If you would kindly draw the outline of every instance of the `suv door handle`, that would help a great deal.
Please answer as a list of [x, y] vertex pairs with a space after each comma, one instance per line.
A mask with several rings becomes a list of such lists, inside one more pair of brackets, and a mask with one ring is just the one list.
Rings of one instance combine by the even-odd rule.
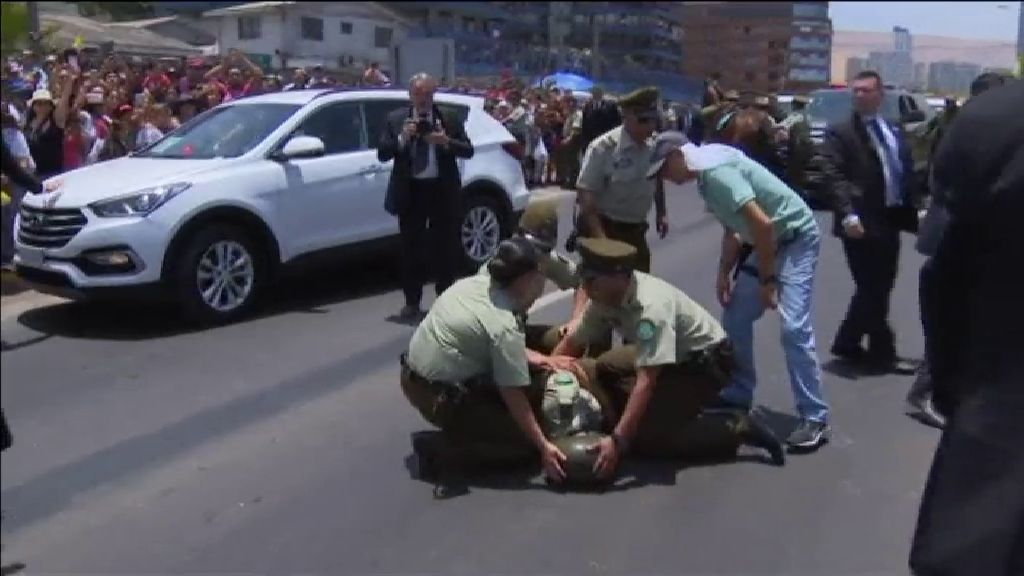
[[361, 168], [358, 173], [360, 175], [367, 175], [379, 173], [385, 171], [386, 168], [384, 166], [377, 164], [373, 164]]

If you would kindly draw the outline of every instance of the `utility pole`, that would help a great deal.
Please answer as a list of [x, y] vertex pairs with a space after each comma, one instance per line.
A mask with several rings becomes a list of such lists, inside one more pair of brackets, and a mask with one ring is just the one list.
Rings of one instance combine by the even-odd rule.
[[37, 2], [32, 1], [26, 2], [29, 25], [29, 44], [31, 49], [36, 56], [40, 56], [41, 50], [41, 36], [39, 15]]

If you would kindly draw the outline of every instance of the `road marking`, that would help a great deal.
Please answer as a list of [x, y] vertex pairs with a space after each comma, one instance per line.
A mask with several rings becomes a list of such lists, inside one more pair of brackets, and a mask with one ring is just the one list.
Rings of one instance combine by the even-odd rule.
[[0, 322], [5, 322], [12, 318], [15, 318], [26, 312], [35, 309], [67, 302], [68, 300], [60, 297], [48, 295], [30, 290], [14, 296], [7, 296], [2, 298], [2, 310], [0, 310]]
[[530, 201], [538, 200], [559, 199], [571, 197], [575, 197], [576, 192], [568, 190], [546, 188], [533, 191], [530, 197]]

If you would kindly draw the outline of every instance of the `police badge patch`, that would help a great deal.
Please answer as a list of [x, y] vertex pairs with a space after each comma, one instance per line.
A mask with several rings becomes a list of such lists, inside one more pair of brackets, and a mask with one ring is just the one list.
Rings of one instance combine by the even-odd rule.
[[638, 340], [642, 342], [646, 342], [652, 340], [656, 334], [656, 328], [654, 322], [648, 319], [642, 319], [637, 323], [636, 332]]

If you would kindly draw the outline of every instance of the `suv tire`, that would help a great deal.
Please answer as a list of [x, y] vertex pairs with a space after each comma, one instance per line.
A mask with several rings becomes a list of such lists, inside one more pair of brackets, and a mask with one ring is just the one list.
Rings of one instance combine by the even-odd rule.
[[204, 325], [211, 325], [229, 323], [245, 315], [253, 309], [265, 286], [269, 271], [266, 258], [259, 245], [245, 231], [234, 225], [213, 223], [197, 230], [188, 240], [172, 264], [173, 295], [188, 320]]
[[509, 236], [510, 232], [508, 223], [509, 217], [506, 210], [498, 200], [487, 194], [478, 193], [467, 197], [464, 203], [462, 215], [459, 221], [459, 239], [465, 266], [474, 272], [494, 255], [500, 242]]

